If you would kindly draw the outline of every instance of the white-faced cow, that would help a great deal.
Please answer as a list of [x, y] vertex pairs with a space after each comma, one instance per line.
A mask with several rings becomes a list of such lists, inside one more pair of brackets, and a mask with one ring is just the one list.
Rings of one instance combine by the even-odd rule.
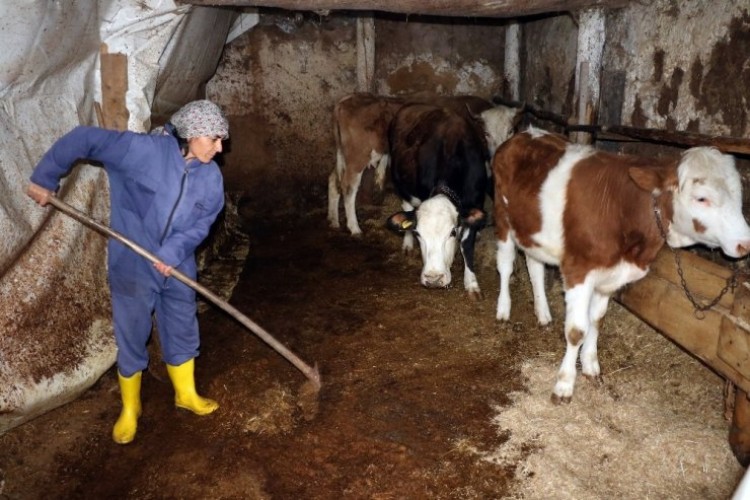
[[606, 153], [587, 146], [571, 144], [560, 136], [532, 128], [511, 138], [498, 149], [493, 160], [495, 183], [495, 222], [498, 241], [497, 268], [500, 275], [500, 291], [497, 308], [497, 319], [509, 320], [511, 305], [509, 283], [517, 246], [524, 251], [533, 291], [537, 320], [546, 325], [551, 319], [544, 289], [544, 264], [559, 266], [564, 283], [566, 312], [564, 329], [566, 348], [552, 396], [554, 403], [569, 402], [573, 394], [579, 350], [583, 375], [598, 381], [600, 376], [597, 346], [600, 324], [611, 296], [618, 289], [645, 276], [654, 258], [665, 242], [674, 248], [699, 244], [720, 248], [730, 258], [742, 257], [750, 251], [750, 230], [741, 211], [741, 182], [732, 157], [706, 146], [686, 150], [679, 159], [669, 160]]
[[480, 115], [487, 120], [487, 127], [482, 122], [474, 121], [474, 125], [487, 129], [480, 132], [486, 142], [490, 157], [503, 137], [497, 137], [491, 133], [498, 128], [497, 121], [504, 119], [504, 107], [492, 112], [492, 103], [482, 98], [470, 95], [450, 96], [437, 96], [431, 93], [420, 93], [402, 97], [380, 96], [368, 93], [354, 93], [341, 98], [334, 107], [333, 120], [336, 145], [336, 165], [329, 177], [328, 188], [328, 219], [330, 227], [339, 228], [339, 205], [342, 195], [347, 228], [354, 236], [362, 233], [356, 214], [356, 198], [364, 171], [368, 168], [375, 168], [375, 188], [382, 190], [389, 159], [388, 128], [396, 112], [406, 103], [430, 103], [444, 106], [460, 114]]
[[[487, 166], [489, 155], [488, 147], [479, 118], [469, 113], [456, 113], [447, 108], [428, 104], [407, 104], [399, 110], [394, 119], [389, 132], [392, 156], [392, 181], [402, 200], [403, 211], [390, 216], [388, 226], [404, 234], [403, 250], [412, 251], [414, 234], [419, 241], [423, 263], [420, 281], [426, 287], [447, 287], [451, 282], [451, 267], [459, 241], [464, 261], [464, 287], [472, 298], [481, 298], [482, 294], [474, 272], [473, 252], [477, 232], [486, 224], [486, 215], [483, 206], [490, 187]], [[499, 142], [508, 137], [513, 127], [516, 110], [505, 108], [507, 119], [502, 133], [495, 131]]]

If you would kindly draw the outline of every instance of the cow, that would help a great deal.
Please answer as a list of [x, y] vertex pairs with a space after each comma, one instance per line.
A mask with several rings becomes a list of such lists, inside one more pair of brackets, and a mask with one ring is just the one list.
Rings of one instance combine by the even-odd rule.
[[[474, 272], [473, 252], [477, 233], [486, 224], [485, 197], [491, 193], [488, 170], [489, 152], [481, 119], [469, 113], [457, 113], [443, 106], [416, 103], [404, 105], [395, 115], [389, 131], [392, 161], [391, 176], [395, 188], [402, 200], [402, 210], [388, 218], [388, 227], [404, 234], [403, 249], [409, 253], [413, 248], [414, 235], [418, 237], [423, 263], [420, 279], [422, 285], [429, 288], [446, 287], [451, 283], [451, 267], [459, 241], [464, 263], [464, 287], [472, 299], [482, 299], [482, 293]], [[497, 125], [492, 134], [499, 143], [510, 135], [518, 110], [503, 107], [502, 114], [506, 117], [504, 128]]]
[[492, 113], [493, 104], [483, 98], [470, 95], [448, 96], [437, 96], [431, 93], [419, 93], [401, 97], [380, 96], [369, 93], [354, 93], [343, 97], [335, 104], [333, 115], [334, 135], [336, 146], [336, 164], [328, 178], [328, 221], [331, 228], [339, 228], [339, 205], [342, 195], [347, 228], [354, 237], [362, 234], [356, 214], [356, 197], [364, 171], [368, 168], [375, 168], [375, 188], [383, 190], [385, 175], [390, 159], [388, 137], [388, 128], [396, 112], [406, 103], [432, 103], [445, 106], [460, 114], [471, 115], [480, 115], [487, 120], [487, 126], [481, 121], [473, 120], [472, 124], [482, 129], [481, 134], [485, 141], [490, 157], [501, 139], [485, 132], [497, 129], [496, 121], [503, 119], [505, 107]]
[[384, 184], [386, 168], [389, 162], [389, 149], [387, 139], [387, 130], [396, 111], [406, 102], [401, 98], [378, 96], [367, 93], [356, 93], [345, 96], [335, 104], [333, 114], [334, 134], [336, 146], [336, 164], [328, 179], [328, 219], [330, 227], [339, 228], [339, 202], [343, 193], [347, 227], [352, 235], [362, 235], [356, 215], [355, 201], [363, 173], [368, 167], [374, 168], [376, 186], [382, 190]]
[[750, 250], [750, 230], [742, 212], [741, 182], [732, 157], [710, 147], [697, 147], [687, 150], [677, 159], [661, 159], [597, 151], [594, 147], [569, 143], [561, 136], [534, 128], [515, 135], [498, 148], [492, 162], [495, 190], [494, 211], [497, 242], [497, 269], [501, 279], [496, 319], [509, 320], [511, 308], [509, 283], [517, 248], [524, 252], [533, 292], [535, 313], [539, 323], [546, 326], [551, 319], [544, 288], [545, 265], [558, 266], [563, 280], [566, 306], [564, 329], [566, 348], [551, 398], [554, 404], [569, 403], [573, 395], [579, 351], [583, 376], [601, 383], [597, 347], [600, 326], [612, 294], [625, 285], [644, 277], [665, 241], [670, 247], [684, 247], [699, 244], [712, 248], [719, 247], [730, 258], [746, 256]]

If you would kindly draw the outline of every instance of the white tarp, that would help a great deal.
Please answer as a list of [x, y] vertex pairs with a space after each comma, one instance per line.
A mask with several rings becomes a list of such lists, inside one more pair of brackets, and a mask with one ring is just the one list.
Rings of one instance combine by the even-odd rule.
[[[142, 132], [149, 128], [151, 111], [164, 71], [172, 75], [171, 84], [178, 88], [163, 108], [167, 114], [191, 99], [202, 97], [195, 93], [215, 70], [227, 32], [235, 16], [227, 10], [178, 6], [172, 0], [0, 1], [0, 130], [0, 310], [4, 311], [0, 325], [0, 433], [72, 399], [95, 382], [115, 361], [115, 348], [111, 330], [109, 297], [106, 284], [105, 239], [50, 208], [40, 208], [23, 193], [34, 165], [55, 139], [79, 124], [96, 125], [94, 102], [100, 102], [99, 54], [102, 42], [109, 52], [128, 56], [128, 91], [129, 129]], [[79, 165], [63, 183], [60, 197], [105, 223], [108, 217], [108, 185], [102, 168]], [[184, 62], [192, 54], [190, 70], [176, 71]]]

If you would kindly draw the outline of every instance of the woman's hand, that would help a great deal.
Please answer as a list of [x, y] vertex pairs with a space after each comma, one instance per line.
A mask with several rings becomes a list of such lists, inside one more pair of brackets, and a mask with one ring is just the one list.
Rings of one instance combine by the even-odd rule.
[[166, 264], [162, 262], [157, 262], [153, 264], [156, 269], [158, 272], [166, 277], [170, 276], [173, 270], [173, 267]]
[[50, 197], [54, 196], [53, 192], [34, 183], [30, 183], [26, 191], [27, 195], [40, 205], [45, 206], [49, 201]]

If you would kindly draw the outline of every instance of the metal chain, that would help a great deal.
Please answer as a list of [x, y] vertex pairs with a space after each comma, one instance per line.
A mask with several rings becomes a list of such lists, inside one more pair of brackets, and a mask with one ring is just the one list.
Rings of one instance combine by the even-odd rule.
[[[694, 316], [698, 319], [705, 319], [705, 312], [719, 303], [724, 296], [731, 288], [733, 292], [737, 285], [737, 278], [739, 270], [735, 263], [731, 263], [732, 271], [731, 276], [727, 278], [726, 284], [716, 297], [706, 304], [700, 304], [689, 290], [681, 264], [681, 259], [677, 250], [667, 243], [667, 247], [671, 250], [677, 267], [677, 271], [681, 285], [686, 296], [693, 306], [694, 310]], [[657, 201], [657, 197], [652, 195], [653, 203], [653, 208], [658, 228], [666, 243], [667, 239], [667, 235], [662, 223], [660, 210]]]

